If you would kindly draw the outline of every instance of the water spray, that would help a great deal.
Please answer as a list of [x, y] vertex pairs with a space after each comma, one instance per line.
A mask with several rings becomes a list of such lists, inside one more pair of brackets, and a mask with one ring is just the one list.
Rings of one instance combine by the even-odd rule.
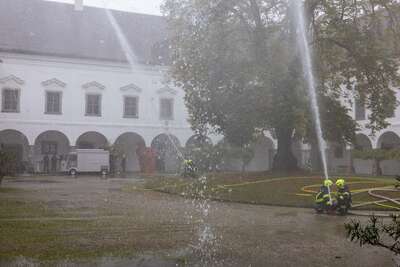
[[[108, 19], [116, 34], [121, 47], [132, 70], [133, 68], [137, 63], [137, 58], [130, 45], [126, 37], [111, 11], [107, 8], [107, 5], [104, 1], [105, 11]], [[185, 158], [183, 154], [177, 146], [175, 142], [172, 138], [168, 131], [168, 126], [166, 123], [166, 127], [164, 132], [167, 136], [170, 142], [177, 153], [178, 157], [182, 160], [186, 159]]]
[[119, 25], [111, 11], [107, 8], [105, 8], [106, 15], [116, 34], [121, 47], [129, 63], [131, 68], [135, 65], [136, 65], [137, 60], [136, 56], [133, 52], [126, 37], [122, 31]]
[[[210, 225], [206, 223], [210, 207], [209, 200], [205, 196], [207, 184], [207, 177], [203, 176], [199, 179], [201, 183], [200, 194], [201, 198], [193, 204], [196, 210], [200, 212], [201, 222], [200, 220], [201, 227], [199, 227], [198, 240], [199, 245], [196, 246], [205, 264], [203, 265], [209, 265], [209, 263], [214, 262], [213, 255], [215, 251], [216, 238]], [[125, 55], [132, 72], [133, 70], [133, 66], [137, 65], [137, 59], [126, 37], [112, 13], [107, 7], [105, 0], [104, 3], [105, 11], [109, 21], [115, 32], [121, 47]], [[178, 157], [182, 160], [186, 159], [169, 132], [168, 121], [166, 121], [164, 131], [166, 135], [176, 152]]]
[[[329, 179], [327, 167], [327, 162], [325, 153], [326, 143], [323, 137], [321, 125], [320, 115], [318, 103], [317, 98], [316, 87], [316, 83], [315, 78], [313, 72], [313, 66], [311, 53], [308, 42], [305, 25], [305, 19], [303, 7], [300, 0], [292, 0], [292, 5], [294, 9], [294, 17], [297, 23], [298, 27], [297, 32], [298, 36], [298, 40], [303, 67], [304, 74], [305, 74], [311, 101], [311, 107], [315, 122], [315, 130], [316, 132], [318, 145], [323, 165], [325, 180]], [[328, 192], [330, 201], [332, 200], [331, 195], [330, 187], [328, 185]]]
[[166, 122], [166, 124], [165, 131], [164, 131], [167, 136], [169, 140], [172, 144], [177, 153], [178, 157], [182, 160], [185, 160], [185, 158], [183, 154], [178, 147], [174, 141], [169, 133], [168, 122]]

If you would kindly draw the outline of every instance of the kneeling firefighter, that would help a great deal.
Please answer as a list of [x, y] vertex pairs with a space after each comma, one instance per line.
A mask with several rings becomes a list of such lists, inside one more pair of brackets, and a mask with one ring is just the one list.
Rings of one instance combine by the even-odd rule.
[[345, 184], [345, 180], [341, 178], [340, 178], [336, 180], [337, 192], [337, 211], [342, 215], [348, 214], [347, 213], [351, 206], [352, 200], [351, 192], [350, 191], [348, 185]]
[[194, 164], [193, 160], [189, 159], [185, 159], [184, 162], [184, 170], [183, 175], [186, 179], [188, 177], [192, 178], [195, 178], [196, 176], [196, 168]]
[[330, 193], [329, 187], [333, 185], [332, 181], [328, 179], [326, 179], [320, 189], [316, 196], [315, 201], [315, 208], [318, 213], [321, 213], [325, 211], [329, 211], [333, 209], [333, 202], [331, 198]]

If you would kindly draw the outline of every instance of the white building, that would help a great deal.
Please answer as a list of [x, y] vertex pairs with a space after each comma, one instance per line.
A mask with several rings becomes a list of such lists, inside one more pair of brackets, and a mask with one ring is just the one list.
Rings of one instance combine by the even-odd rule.
[[[166, 69], [164, 63], [165, 23], [161, 17], [122, 12], [112, 12], [136, 55], [136, 62], [133, 67], [126, 63], [126, 56], [116, 33], [103, 9], [85, 7], [82, 11], [75, 10], [73, 5], [37, 0], [1, 0], [0, 5], [0, 87], [1, 91], [0, 140], [3, 149], [14, 150], [25, 167], [38, 172], [58, 170], [61, 158], [75, 148], [100, 148], [117, 144], [126, 159], [126, 171], [140, 171], [139, 154], [149, 147], [160, 150], [170, 139], [166, 134], [170, 135], [178, 147], [185, 146], [187, 141], [193, 134], [187, 121], [187, 113], [183, 100], [183, 91], [163, 83]], [[159, 168], [171, 172], [176, 166], [176, 159], [167, 159]]]
[[[166, 42], [166, 23], [162, 17], [113, 11], [117, 25], [113, 25], [104, 9], [88, 7], [77, 9], [72, 5], [40, 0], [0, 0], [0, 84], [1, 95], [0, 126], [0, 144], [3, 149], [12, 150], [17, 154], [22, 168], [37, 172], [58, 171], [62, 157], [76, 148], [101, 148], [113, 145], [118, 148], [125, 159], [126, 171], [143, 171], [142, 154], [152, 148], [157, 154], [157, 169], [161, 171], [174, 171], [178, 163], [178, 150], [185, 146], [193, 135], [187, 120], [188, 116], [183, 100], [185, 92], [164, 82], [168, 63], [168, 46]], [[400, 147], [400, 114], [396, 113], [390, 121], [393, 125], [372, 139], [367, 128], [357, 135], [357, 146], [367, 148]], [[269, 136], [263, 138], [257, 142], [254, 158], [247, 168], [251, 172], [271, 169], [276, 141]], [[348, 168], [350, 160], [348, 152], [344, 147], [331, 146], [327, 152], [330, 171], [342, 171]], [[298, 142], [292, 146], [300, 164], [304, 166], [309, 162], [310, 150], [308, 145]], [[383, 174], [400, 174], [400, 163], [393, 161], [387, 161], [382, 164]], [[355, 160], [354, 167], [357, 173], [372, 173], [372, 162]], [[354, 116], [363, 124], [367, 114], [364, 109], [357, 105]], [[224, 167], [231, 170], [241, 170], [241, 162], [231, 162]], [[132, 67], [127, 61], [128, 56], [134, 58], [135, 63]], [[134, 55], [130, 55], [125, 43], [130, 45]], [[174, 156], [166, 156], [165, 150], [169, 151]], [[173, 140], [177, 147], [168, 145]], [[217, 142], [219, 138], [213, 138], [213, 143]]]

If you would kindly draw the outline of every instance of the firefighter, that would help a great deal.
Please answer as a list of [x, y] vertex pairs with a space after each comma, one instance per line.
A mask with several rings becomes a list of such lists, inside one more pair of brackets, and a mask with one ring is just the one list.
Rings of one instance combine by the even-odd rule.
[[337, 207], [339, 214], [345, 215], [343, 214], [347, 214], [348, 209], [351, 207], [352, 199], [351, 193], [349, 189], [348, 185], [346, 185], [345, 180], [341, 178], [338, 178], [336, 182], [337, 192], [337, 202], [338, 200]]
[[330, 179], [326, 179], [320, 189], [315, 198], [315, 208], [318, 213], [320, 213], [324, 211], [327, 211], [332, 208], [333, 204], [333, 202], [331, 198], [330, 193], [329, 187], [333, 185], [333, 183]]

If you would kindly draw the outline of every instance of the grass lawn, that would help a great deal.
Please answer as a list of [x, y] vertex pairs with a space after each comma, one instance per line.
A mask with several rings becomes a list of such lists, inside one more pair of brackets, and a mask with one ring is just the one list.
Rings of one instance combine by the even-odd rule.
[[[16, 259], [22, 256], [27, 259], [40, 262], [42, 266], [55, 266], [59, 260], [72, 260], [91, 264], [93, 260], [103, 257], [121, 258], [126, 257], [140, 257], [145, 253], [174, 250], [188, 239], [190, 239], [188, 227], [180, 225], [169, 225], [159, 221], [149, 221], [139, 220], [133, 212], [127, 211], [123, 214], [115, 212], [114, 208], [105, 204], [89, 210], [95, 215], [88, 216], [84, 211], [89, 208], [60, 206], [55, 208], [51, 205], [51, 201], [45, 201], [32, 198], [33, 191], [23, 189], [0, 187], [0, 266], [7, 266]], [[181, 233], [178, 237], [174, 238], [177, 232]]]
[[[322, 183], [321, 177], [313, 176], [295, 176], [287, 177], [283, 176], [279, 177], [266, 174], [232, 174], [212, 174], [207, 177], [207, 183], [204, 192], [207, 197], [218, 200], [257, 204], [277, 205], [297, 207], [313, 207], [315, 194], [318, 190]], [[194, 179], [185, 179], [177, 177], [175, 178], [159, 178], [153, 179], [146, 183], [142, 190], [154, 190], [191, 197], [198, 197], [199, 189], [204, 187], [204, 184]], [[368, 190], [372, 188], [383, 187], [393, 187], [395, 180], [387, 177], [345, 177], [348, 184], [353, 194], [353, 205], [379, 200], [369, 195]], [[384, 202], [383, 205], [369, 204], [356, 209], [381, 210], [400, 210], [400, 206], [392, 203]], [[383, 192], [379, 194], [396, 198], [400, 198], [400, 191], [398, 192]]]

